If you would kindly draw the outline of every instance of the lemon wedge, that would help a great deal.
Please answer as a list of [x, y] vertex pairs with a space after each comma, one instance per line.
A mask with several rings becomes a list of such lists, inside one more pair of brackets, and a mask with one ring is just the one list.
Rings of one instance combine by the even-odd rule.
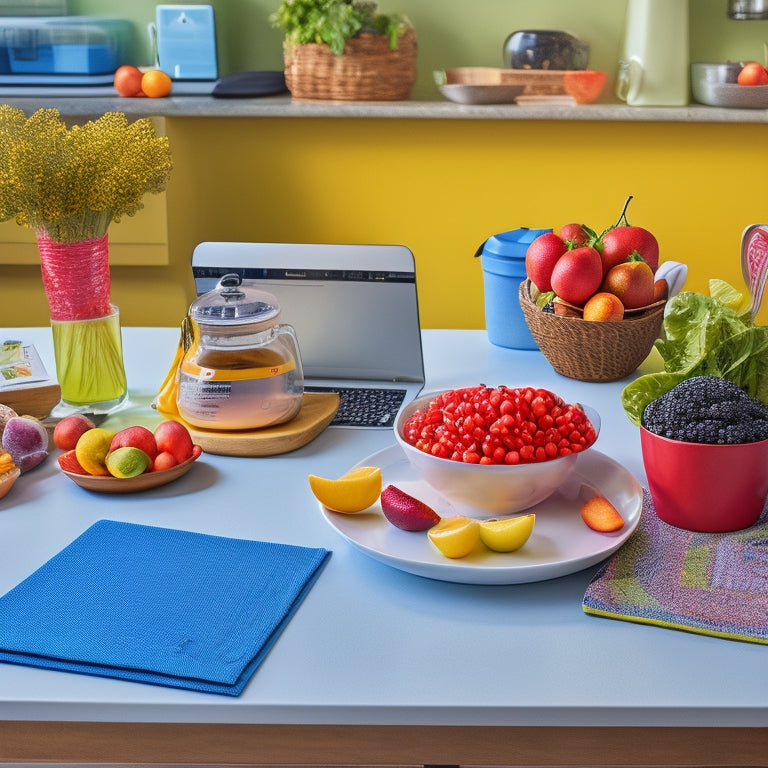
[[373, 505], [378, 499], [382, 490], [382, 474], [379, 467], [356, 467], [337, 479], [330, 479], [310, 474], [308, 478], [311, 490], [317, 500], [330, 510], [348, 514], [361, 511]]
[[485, 520], [480, 522], [480, 540], [490, 549], [500, 552], [512, 552], [522, 547], [528, 540], [533, 530], [535, 522], [535, 514], [531, 513], [503, 519]]
[[428, 537], [441, 553], [448, 558], [457, 559], [465, 556], [472, 552], [479, 542], [480, 538], [480, 524], [477, 520], [464, 516], [443, 517], [436, 525], [427, 531]]

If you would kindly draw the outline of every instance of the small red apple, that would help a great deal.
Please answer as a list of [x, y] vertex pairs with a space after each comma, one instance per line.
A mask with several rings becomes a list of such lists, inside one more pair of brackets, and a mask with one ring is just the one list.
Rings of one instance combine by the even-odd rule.
[[155, 437], [152, 431], [145, 427], [140, 425], [134, 425], [123, 429], [117, 432], [114, 436], [110, 445], [110, 452], [114, 451], [122, 447], [134, 447], [139, 449], [148, 455], [151, 463], [158, 453], [158, 448]]
[[194, 445], [190, 434], [186, 427], [179, 422], [172, 420], [167, 420], [162, 422], [155, 428], [154, 436], [159, 454], [165, 452], [171, 453], [179, 464], [192, 457]]
[[531, 242], [526, 251], [525, 260], [526, 275], [541, 293], [552, 291], [551, 276], [556, 263], [568, 248], [567, 244], [556, 234], [550, 232], [539, 235]]
[[581, 306], [599, 289], [603, 274], [600, 255], [596, 249], [590, 246], [582, 246], [565, 253], [558, 261], [553, 269], [551, 281], [553, 291], [563, 300], [576, 305]]
[[152, 466], [152, 471], [157, 472], [171, 468], [178, 465], [179, 463], [176, 459], [173, 454], [167, 451], [163, 451], [156, 456]]
[[86, 431], [95, 427], [95, 423], [89, 418], [82, 414], [72, 414], [62, 418], [54, 427], [53, 436], [53, 441], [56, 447], [62, 450], [67, 451], [74, 449], [80, 436]]

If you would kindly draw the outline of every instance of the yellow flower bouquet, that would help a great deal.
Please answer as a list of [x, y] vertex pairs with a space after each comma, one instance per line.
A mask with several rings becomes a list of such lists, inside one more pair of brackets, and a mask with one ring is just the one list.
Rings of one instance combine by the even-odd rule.
[[121, 402], [127, 391], [123, 367], [118, 310], [111, 305], [108, 236], [109, 225], [142, 209], [144, 194], [164, 192], [173, 166], [167, 137], [157, 136], [150, 118], [141, 118], [130, 124], [122, 112], [110, 112], [93, 121], [68, 127], [56, 109], [39, 109], [27, 118], [23, 110], [0, 104], [0, 221], [12, 220], [35, 231], [41, 259], [41, 269], [53, 330], [57, 370], [63, 401], [80, 410], [98, 410], [93, 404]]

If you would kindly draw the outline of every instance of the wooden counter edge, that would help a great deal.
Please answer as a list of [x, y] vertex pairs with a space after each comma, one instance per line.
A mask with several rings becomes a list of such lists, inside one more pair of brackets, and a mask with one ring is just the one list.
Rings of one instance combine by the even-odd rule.
[[288, 765], [361, 766], [405, 765], [540, 766], [768, 766], [768, 728], [622, 727], [410, 726], [308, 725], [4, 721], [0, 722], [0, 763], [51, 762], [58, 764], [231, 765], [274, 766]]

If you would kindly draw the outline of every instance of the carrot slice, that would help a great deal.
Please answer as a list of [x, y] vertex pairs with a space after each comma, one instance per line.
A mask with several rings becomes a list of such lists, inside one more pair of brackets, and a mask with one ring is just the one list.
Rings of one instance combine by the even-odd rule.
[[603, 496], [595, 496], [590, 499], [581, 506], [580, 511], [581, 516], [587, 526], [596, 531], [601, 532], [613, 532], [621, 529], [625, 524], [624, 520], [616, 508]]

